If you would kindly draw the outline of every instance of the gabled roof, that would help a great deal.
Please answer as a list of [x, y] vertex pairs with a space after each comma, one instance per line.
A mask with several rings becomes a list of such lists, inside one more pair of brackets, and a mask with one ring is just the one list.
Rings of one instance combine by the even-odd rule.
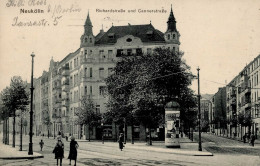
[[[127, 35], [132, 35], [140, 38], [142, 42], [165, 42], [165, 40], [163, 36], [163, 33], [158, 30], [156, 30], [151, 24], [148, 24], [144, 25], [136, 25], [118, 26], [113, 26], [98, 40], [96, 40], [95, 44], [113, 44], [117, 42], [117, 39], [123, 37]], [[112, 38], [111, 35], [111, 34], [114, 34]]]

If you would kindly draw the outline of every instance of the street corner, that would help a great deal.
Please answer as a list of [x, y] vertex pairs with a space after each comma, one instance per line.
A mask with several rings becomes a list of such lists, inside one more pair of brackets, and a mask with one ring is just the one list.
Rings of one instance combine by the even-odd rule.
[[36, 152], [33, 152], [33, 155], [28, 155], [28, 151], [19, 151], [19, 149], [18, 148], [14, 148], [10, 146], [12, 145], [2, 145], [1, 143], [0, 148], [0, 159], [7, 160], [24, 159], [32, 159], [43, 158], [45, 157], [41, 154]]

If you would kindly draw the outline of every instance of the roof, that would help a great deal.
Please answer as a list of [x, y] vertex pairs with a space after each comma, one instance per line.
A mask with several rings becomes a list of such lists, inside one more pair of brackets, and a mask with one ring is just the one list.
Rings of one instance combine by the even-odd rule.
[[70, 53], [64, 58], [60, 61], [59, 65], [63, 65], [64, 62], [68, 62], [66, 61], [71, 57], [72, 57], [80, 52], [80, 48], [78, 48], [75, 52], [71, 53]]
[[[144, 25], [136, 25], [118, 26], [112, 26], [107, 32], [103, 34], [103, 36], [98, 39], [100, 40], [96, 40], [95, 44], [113, 44], [117, 42], [117, 39], [123, 37], [127, 35], [132, 35], [140, 38], [142, 42], [165, 42], [165, 40], [163, 34], [163, 33], [158, 30], [156, 30], [151, 24], [148, 24]], [[110, 36], [113, 34], [113, 37]]]

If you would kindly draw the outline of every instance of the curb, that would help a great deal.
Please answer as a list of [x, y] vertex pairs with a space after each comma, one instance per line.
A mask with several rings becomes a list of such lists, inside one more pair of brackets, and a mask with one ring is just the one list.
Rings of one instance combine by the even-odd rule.
[[40, 156], [26, 156], [16, 157], [18, 156], [12, 157], [0, 157], [0, 159], [8, 160], [12, 160], [25, 159], [30, 159], [31, 160], [39, 158], [44, 158], [44, 156], [42, 155], [38, 155]]

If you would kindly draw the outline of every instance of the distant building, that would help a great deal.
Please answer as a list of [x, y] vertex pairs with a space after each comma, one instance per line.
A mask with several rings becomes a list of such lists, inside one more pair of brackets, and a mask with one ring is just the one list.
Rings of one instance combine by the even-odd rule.
[[201, 104], [201, 127], [202, 131], [209, 131], [210, 113], [210, 112], [212, 105], [211, 101], [207, 99], [203, 98], [200, 100]]
[[219, 88], [218, 92], [214, 94], [214, 95], [211, 101], [212, 103], [212, 109], [210, 117], [210, 119], [212, 119], [210, 126], [211, 130], [218, 134], [223, 134], [226, 128], [226, 88], [224, 87], [220, 88]]

